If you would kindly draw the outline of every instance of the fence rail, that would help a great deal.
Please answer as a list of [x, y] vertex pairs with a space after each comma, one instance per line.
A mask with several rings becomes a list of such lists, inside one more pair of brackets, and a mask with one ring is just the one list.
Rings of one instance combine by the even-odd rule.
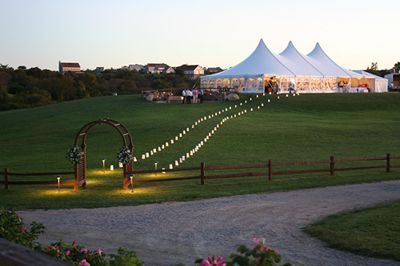
[[[265, 176], [270, 182], [274, 176], [287, 175], [301, 175], [308, 174], [329, 173], [332, 177], [336, 172], [343, 171], [354, 171], [363, 170], [384, 169], [386, 173], [394, 169], [400, 169], [400, 165], [392, 165], [393, 160], [400, 160], [400, 156], [392, 156], [386, 153], [386, 156], [374, 157], [364, 157], [336, 158], [332, 155], [326, 160], [300, 161], [278, 162], [268, 160], [264, 163], [252, 164], [230, 165], [214, 165], [208, 166], [203, 162], [197, 167], [190, 167], [175, 169], [143, 170], [136, 170], [131, 173], [127, 173], [133, 177], [133, 184], [143, 184], [161, 182], [192, 180], [199, 180], [201, 185], [204, 185], [206, 180], [247, 177], [258, 177]], [[56, 172], [32, 173], [26, 173], [10, 172], [7, 167], [4, 171], [4, 181], [0, 181], [0, 184], [4, 184], [4, 188], [8, 189], [10, 185], [55, 185], [59, 182], [55, 180], [10, 180], [10, 176], [22, 176], [26, 177], [37, 176], [47, 176], [74, 175], [74, 172], [68, 172], [64, 171]], [[188, 176], [176, 177], [137, 179], [134, 175], [142, 174], [176, 173], [178, 172], [190, 172]], [[380, 165], [340, 165], [338, 164], [347, 164], [357, 162], [371, 162], [374, 161], [383, 161], [384, 163]], [[286, 167], [294, 168], [298, 167], [318, 166], [325, 165], [316, 169], [280, 169]], [[61, 180], [59, 184], [66, 185], [74, 184], [74, 180]], [[232, 171], [235, 170], [245, 170], [240, 172], [222, 173], [218, 174], [219, 171]], [[197, 170], [199, 174], [192, 174]], [[264, 168], [264, 172], [259, 170]]]

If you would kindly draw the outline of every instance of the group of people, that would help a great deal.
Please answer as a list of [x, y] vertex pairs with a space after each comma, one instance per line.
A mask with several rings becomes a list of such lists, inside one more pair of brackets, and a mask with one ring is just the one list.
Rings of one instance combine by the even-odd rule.
[[196, 88], [191, 90], [189, 89], [183, 89], [182, 92], [182, 104], [187, 103], [187, 104], [196, 103], [203, 103], [204, 97], [204, 91], [205, 90]]
[[280, 89], [280, 85], [278, 80], [274, 76], [272, 77], [266, 81], [265, 86], [265, 93], [278, 93], [278, 92]]

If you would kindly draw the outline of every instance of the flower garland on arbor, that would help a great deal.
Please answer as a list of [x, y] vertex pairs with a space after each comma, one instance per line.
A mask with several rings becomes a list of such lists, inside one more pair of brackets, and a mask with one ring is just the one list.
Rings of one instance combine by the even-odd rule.
[[76, 164], [80, 162], [83, 158], [84, 154], [83, 152], [79, 146], [75, 146], [70, 148], [67, 154], [67, 158], [71, 163], [75, 163]]
[[126, 164], [133, 160], [133, 156], [132, 152], [128, 147], [124, 146], [120, 149], [120, 151], [117, 155], [118, 161], [123, 164], [125, 165]]

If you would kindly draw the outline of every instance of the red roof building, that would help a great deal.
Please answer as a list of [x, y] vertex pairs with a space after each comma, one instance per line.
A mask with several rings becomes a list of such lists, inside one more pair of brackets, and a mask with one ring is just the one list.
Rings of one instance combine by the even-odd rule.
[[79, 63], [71, 62], [60, 62], [59, 60], [59, 72], [63, 74], [67, 72], [80, 72], [81, 70], [80, 65]]

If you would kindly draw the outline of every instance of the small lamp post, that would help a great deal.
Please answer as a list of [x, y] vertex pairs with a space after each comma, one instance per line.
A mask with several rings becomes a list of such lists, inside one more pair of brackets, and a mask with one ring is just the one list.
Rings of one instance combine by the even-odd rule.
[[102, 160], [103, 172], [105, 172], [105, 164], [106, 160], [104, 159]]
[[129, 176], [130, 180], [131, 191], [133, 194], [133, 175], [131, 175]]
[[114, 171], [114, 165], [111, 164], [110, 167], [110, 171]]
[[60, 192], [60, 186], [61, 176], [57, 176], [57, 182], [58, 188], [58, 192]]
[[155, 170], [157, 170], [158, 166], [158, 162], [157, 160], [154, 164]]

